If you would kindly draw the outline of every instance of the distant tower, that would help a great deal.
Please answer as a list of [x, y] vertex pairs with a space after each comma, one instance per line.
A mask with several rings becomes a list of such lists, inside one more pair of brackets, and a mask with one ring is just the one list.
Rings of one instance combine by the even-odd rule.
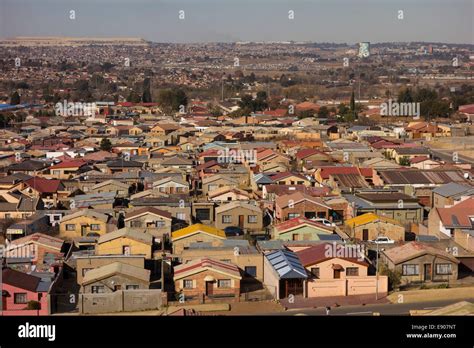
[[360, 42], [359, 45], [358, 57], [361, 58], [366, 58], [370, 56], [370, 42]]

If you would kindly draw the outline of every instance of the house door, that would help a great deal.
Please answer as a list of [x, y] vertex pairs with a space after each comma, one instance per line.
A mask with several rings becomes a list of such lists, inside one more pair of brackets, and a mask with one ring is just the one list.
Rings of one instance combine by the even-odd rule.
[[362, 239], [365, 241], [367, 241], [369, 237], [369, 233], [368, 229], [363, 229], [362, 234], [363, 234], [362, 238], [363, 237]]
[[213, 282], [211, 281], [206, 281], [206, 296], [212, 296], [213, 294]]
[[432, 279], [432, 265], [430, 264], [424, 264], [424, 280], [427, 281], [431, 281]]
[[242, 228], [244, 227], [244, 215], [239, 215], [239, 227]]

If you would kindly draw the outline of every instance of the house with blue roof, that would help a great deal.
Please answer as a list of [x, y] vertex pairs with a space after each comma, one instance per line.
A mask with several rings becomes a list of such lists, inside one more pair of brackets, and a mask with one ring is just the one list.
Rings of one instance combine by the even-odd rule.
[[264, 285], [271, 294], [277, 299], [282, 299], [287, 298], [291, 295], [296, 296], [304, 296], [305, 281], [308, 277], [307, 273], [296, 254], [290, 250], [284, 249], [273, 251], [264, 255]]

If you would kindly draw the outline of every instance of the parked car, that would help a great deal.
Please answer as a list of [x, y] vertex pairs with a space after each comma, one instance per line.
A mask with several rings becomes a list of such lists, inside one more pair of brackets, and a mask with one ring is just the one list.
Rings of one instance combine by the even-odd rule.
[[243, 235], [244, 233], [244, 232], [240, 227], [236, 226], [229, 226], [224, 229], [224, 231], [227, 237], [238, 236]]
[[336, 224], [326, 219], [322, 218], [313, 218], [310, 220], [317, 222], [318, 222], [328, 227], [335, 227], [336, 225]]
[[390, 238], [382, 236], [380, 236], [375, 239], [375, 240], [370, 241], [371, 243], [380, 244], [394, 244], [395, 242], [395, 241], [390, 239]]

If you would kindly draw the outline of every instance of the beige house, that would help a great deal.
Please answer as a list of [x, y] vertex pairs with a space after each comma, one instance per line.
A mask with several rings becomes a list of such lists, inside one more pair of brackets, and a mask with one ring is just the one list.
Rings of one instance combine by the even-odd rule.
[[202, 183], [202, 192], [205, 196], [206, 195], [211, 191], [215, 191], [215, 190], [223, 187], [227, 187], [238, 188], [239, 186], [239, 182], [238, 180], [227, 177], [218, 174], [203, 178]]
[[222, 229], [229, 227], [237, 226], [244, 230], [251, 231], [261, 231], [263, 228], [263, 214], [261, 208], [252, 204], [239, 201], [235, 201], [220, 206], [215, 209], [216, 220], [215, 221], [215, 225], [218, 229]]
[[436, 282], [448, 282], [458, 279], [458, 264], [461, 262], [449, 253], [443, 250], [435, 248], [427, 244], [416, 242], [410, 242], [402, 245], [387, 249], [381, 252], [381, 260], [387, 265], [389, 269], [400, 272], [402, 284], [438, 281]]
[[75, 259], [76, 265], [77, 283], [81, 284], [84, 276], [87, 272], [93, 269], [110, 264], [115, 262], [119, 262], [132, 265], [133, 266], [141, 268], [144, 268], [145, 264], [145, 259], [143, 255], [88, 255], [86, 256], [77, 256]]
[[143, 208], [137, 209], [126, 214], [124, 222], [126, 227], [135, 228], [142, 228], [152, 235], [158, 237], [163, 237], [163, 234], [169, 234], [171, 231], [172, 221], [172, 217], [171, 213], [152, 207], [145, 207]]
[[59, 225], [59, 237], [66, 239], [73, 239], [81, 237], [95, 236], [99, 236], [116, 229], [116, 226], [112, 218], [108, 215], [94, 211], [95, 210], [85, 209], [63, 217]]
[[132, 265], [119, 262], [115, 262], [91, 270], [85, 273], [82, 280], [81, 286], [81, 292], [84, 293], [100, 294], [107, 293], [111, 293], [120, 290], [128, 290], [149, 289], [150, 283], [150, 271], [142, 268], [137, 267]]
[[90, 188], [88, 192], [93, 193], [97, 193], [112, 192], [116, 193], [116, 197], [120, 197], [123, 198], [128, 197], [129, 191], [129, 185], [115, 180], [106, 180], [108, 181], [101, 182], [91, 187]]
[[145, 229], [139, 228], [128, 228], [126, 227], [103, 235], [98, 239], [96, 247], [96, 255], [142, 255], [147, 259], [152, 259], [153, 240], [153, 236], [147, 233]]
[[210, 201], [218, 202], [233, 201], [239, 201], [241, 200], [246, 201], [250, 200], [251, 196], [249, 193], [243, 190], [236, 188], [226, 186], [219, 188], [212, 191], [208, 192], [208, 197]]

